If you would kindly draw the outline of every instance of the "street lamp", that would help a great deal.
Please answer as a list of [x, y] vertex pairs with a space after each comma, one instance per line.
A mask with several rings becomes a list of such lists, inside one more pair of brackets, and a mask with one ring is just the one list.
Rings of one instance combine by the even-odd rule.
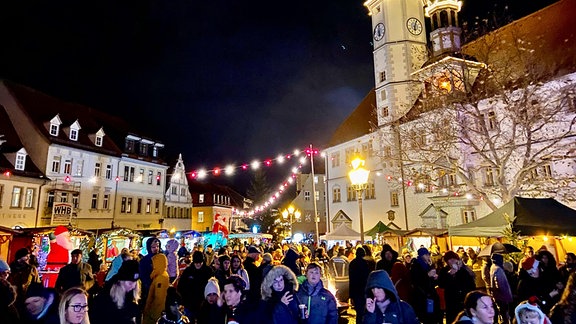
[[362, 199], [362, 195], [366, 188], [368, 183], [368, 179], [370, 171], [364, 168], [365, 161], [359, 157], [356, 157], [351, 163], [353, 169], [348, 173], [348, 175], [352, 185], [352, 187], [356, 192], [357, 197], [358, 201], [359, 210], [360, 232], [360, 239], [363, 245], [364, 241], [364, 231], [363, 218]]
[[301, 216], [301, 212], [298, 210], [293, 207], [295, 206], [290, 205], [288, 208], [282, 211], [282, 215], [284, 219], [284, 220], [288, 220], [288, 216], [289, 217], [290, 229], [291, 237], [293, 234], [292, 227], [293, 221], [293, 217], [294, 217], [298, 220]]

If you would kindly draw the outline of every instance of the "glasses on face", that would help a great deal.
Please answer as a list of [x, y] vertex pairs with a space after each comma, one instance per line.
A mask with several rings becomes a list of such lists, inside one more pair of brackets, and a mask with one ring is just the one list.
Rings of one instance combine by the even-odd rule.
[[88, 307], [87, 303], [86, 305], [74, 304], [76, 305], [69, 305], [69, 307], [73, 308], [73, 311], [76, 312], [88, 311]]

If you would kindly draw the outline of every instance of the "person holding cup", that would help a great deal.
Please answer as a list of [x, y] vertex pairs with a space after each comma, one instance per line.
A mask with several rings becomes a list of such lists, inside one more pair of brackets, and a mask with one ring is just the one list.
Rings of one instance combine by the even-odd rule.
[[317, 262], [312, 262], [306, 266], [306, 279], [301, 285], [296, 293], [297, 297], [301, 304], [305, 305], [307, 309], [305, 310], [306, 319], [304, 322], [308, 324], [338, 324], [338, 314], [337, 303], [334, 295], [324, 287], [321, 279], [323, 267]]
[[439, 271], [438, 278], [438, 286], [444, 289], [444, 295], [446, 307], [446, 323], [452, 323], [460, 312], [464, 309], [464, 300], [468, 292], [475, 290], [475, 283], [474, 272], [467, 266], [463, 263], [458, 254], [452, 251], [448, 251], [444, 254], [443, 258], [446, 265]]
[[296, 276], [292, 270], [286, 266], [282, 265], [277, 265], [272, 268], [263, 279], [261, 287], [261, 294], [263, 303], [262, 307], [269, 321], [268, 322], [279, 324], [297, 324], [300, 318], [305, 319], [306, 309], [306, 305], [298, 302], [295, 292], [298, 288], [298, 282]]
[[391, 279], [385, 270], [376, 270], [369, 274], [365, 291], [366, 297], [366, 310], [364, 314], [362, 323], [367, 324], [378, 324], [382, 323], [399, 324], [419, 324], [420, 322], [411, 306], [406, 302], [401, 300]]

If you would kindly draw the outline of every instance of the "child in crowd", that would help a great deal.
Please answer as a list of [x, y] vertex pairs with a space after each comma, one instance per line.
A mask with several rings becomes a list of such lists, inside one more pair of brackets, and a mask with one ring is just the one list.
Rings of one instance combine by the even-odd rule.
[[518, 324], [550, 324], [552, 323], [548, 318], [541, 310], [537, 303], [537, 298], [530, 298], [530, 299], [521, 303], [516, 307], [515, 312], [515, 318], [514, 322]]

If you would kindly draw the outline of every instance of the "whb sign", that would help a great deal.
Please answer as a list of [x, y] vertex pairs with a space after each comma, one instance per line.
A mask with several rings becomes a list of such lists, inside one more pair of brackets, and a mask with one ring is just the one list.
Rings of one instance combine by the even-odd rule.
[[73, 211], [73, 204], [65, 202], [61, 202], [59, 203], [54, 203], [53, 207], [52, 216], [52, 222], [51, 220], [52, 225], [67, 225], [70, 223]]

